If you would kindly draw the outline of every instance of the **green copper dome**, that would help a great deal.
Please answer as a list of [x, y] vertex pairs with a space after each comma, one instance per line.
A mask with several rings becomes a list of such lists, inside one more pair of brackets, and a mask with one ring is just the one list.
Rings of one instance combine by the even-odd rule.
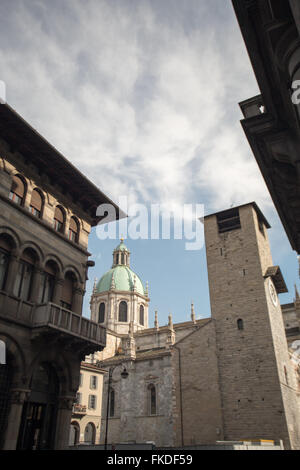
[[96, 292], [99, 293], [105, 292], [110, 290], [112, 285], [112, 277], [114, 277], [114, 289], [121, 291], [134, 291], [134, 277], [136, 280], [136, 292], [144, 296], [145, 292], [143, 285], [140, 279], [128, 266], [123, 265], [119, 265], [114, 267], [102, 276], [96, 287]]
[[126, 246], [121, 238], [121, 243], [117, 246], [113, 252], [113, 268], [103, 275], [96, 287], [96, 293], [102, 293], [110, 290], [125, 291], [134, 291], [142, 295], [148, 295], [148, 290], [145, 290], [139, 277], [131, 270], [129, 265], [130, 253]]

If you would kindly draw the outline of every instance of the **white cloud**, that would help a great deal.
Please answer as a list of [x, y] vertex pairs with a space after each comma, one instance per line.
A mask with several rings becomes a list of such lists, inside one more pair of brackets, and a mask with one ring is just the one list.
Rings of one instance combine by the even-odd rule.
[[166, 14], [156, 2], [108, 1], [103, 0], [51, 2], [34, 1], [29, 3], [15, 0], [14, 5], [7, 6], [6, 27], [0, 35], [11, 34], [14, 38], [13, 49], [4, 47], [0, 53], [0, 69], [7, 84], [7, 96], [10, 104], [109, 195], [117, 201], [120, 194], [130, 193], [133, 200], [182, 204], [194, 197], [215, 209], [225, 204], [246, 202], [257, 198], [265, 205], [269, 199], [255, 162], [238, 122], [240, 116], [237, 101], [257, 92], [255, 83], [233, 11], [219, 17], [209, 2], [191, 2], [188, 8], [181, 5]]

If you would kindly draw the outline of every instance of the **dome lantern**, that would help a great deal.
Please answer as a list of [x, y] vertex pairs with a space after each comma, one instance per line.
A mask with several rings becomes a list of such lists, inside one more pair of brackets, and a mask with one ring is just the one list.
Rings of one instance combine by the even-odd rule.
[[130, 251], [129, 251], [124, 243], [124, 239], [122, 238], [121, 237], [120, 243], [115, 249], [113, 253], [113, 265], [112, 267], [118, 266], [120, 265], [129, 267], [130, 265]]

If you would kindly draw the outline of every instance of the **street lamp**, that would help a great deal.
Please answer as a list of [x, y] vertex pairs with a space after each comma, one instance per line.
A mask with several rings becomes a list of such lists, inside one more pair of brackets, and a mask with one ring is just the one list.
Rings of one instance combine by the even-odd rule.
[[[109, 368], [109, 372], [108, 389], [107, 404], [106, 417], [106, 421], [105, 440], [104, 449], [107, 450], [107, 439], [108, 435], [109, 415], [110, 395], [111, 390], [111, 386], [112, 376], [113, 372], [118, 365], [116, 365]], [[120, 375], [122, 379], [127, 379], [129, 374], [126, 369], [123, 365], [123, 370]]]

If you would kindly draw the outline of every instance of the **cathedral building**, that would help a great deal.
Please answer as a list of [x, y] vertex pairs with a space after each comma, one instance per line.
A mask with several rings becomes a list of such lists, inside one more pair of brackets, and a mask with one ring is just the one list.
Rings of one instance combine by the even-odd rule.
[[[271, 226], [254, 202], [207, 216], [204, 221], [211, 308], [211, 318], [197, 319], [192, 304], [190, 320], [174, 325], [170, 314], [168, 324], [160, 327], [156, 311], [153, 327], [149, 327], [148, 307], [149, 303], [148, 290], [129, 266], [130, 253], [123, 241], [114, 251], [112, 268], [95, 284], [91, 302], [91, 320], [107, 327], [107, 346], [88, 360], [96, 363], [103, 376], [101, 426], [99, 440], [94, 442], [104, 444], [153, 442], [160, 447], [179, 447], [195, 445], [214, 444], [218, 441], [267, 440], [282, 441], [286, 449], [300, 449], [299, 375], [288, 348], [285, 329], [287, 314], [283, 317], [278, 295], [287, 291], [279, 266], [273, 266], [267, 231]], [[289, 310], [295, 325], [297, 320]], [[299, 298], [295, 303], [299, 307]]]

